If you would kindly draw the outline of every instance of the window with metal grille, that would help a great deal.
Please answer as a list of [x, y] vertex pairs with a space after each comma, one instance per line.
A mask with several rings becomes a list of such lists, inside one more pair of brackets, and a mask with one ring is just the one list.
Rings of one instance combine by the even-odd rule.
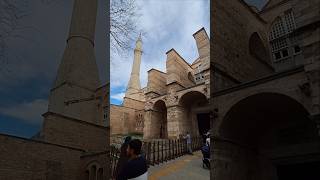
[[[300, 52], [300, 48], [294, 41], [295, 41], [295, 37], [290, 34], [295, 30], [296, 26], [293, 13], [292, 10], [287, 10], [289, 11], [284, 12], [284, 14], [276, 19], [272, 26], [271, 30], [269, 34], [269, 39], [271, 47], [271, 51], [274, 59], [274, 61], [279, 61], [287, 58], [298, 52]], [[295, 43], [295, 44], [293, 47], [294, 42]]]

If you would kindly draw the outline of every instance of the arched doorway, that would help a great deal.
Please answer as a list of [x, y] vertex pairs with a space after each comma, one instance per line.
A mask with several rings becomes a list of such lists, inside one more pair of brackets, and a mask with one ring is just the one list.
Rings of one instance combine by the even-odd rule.
[[188, 132], [193, 134], [193, 136], [196, 136], [203, 135], [209, 131], [210, 129], [210, 117], [209, 110], [208, 101], [206, 97], [203, 93], [196, 91], [192, 91], [182, 95], [182, 96], [179, 101], [179, 105], [184, 109], [182, 121], [183, 121], [182, 124], [184, 128], [185, 134], [188, 130]]
[[[231, 160], [222, 162], [226, 168], [222, 168], [216, 165], [217, 176], [216, 179], [223, 179], [237, 175], [239, 180], [251, 179], [268, 180], [297, 179], [304, 179], [315, 180], [314, 177], [319, 177], [320, 165], [319, 140], [315, 123], [309, 119], [309, 113], [300, 103], [288, 96], [274, 93], [260, 93], [246, 98], [235, 104], [228, 112], [225, 116], [219, 129], [219, 136], [224, 140], [213, 144], [214, 159], [221, 159], [221, 152], [224, 151], [224, 158]], [[220, 155], [215, 154], [215, 151], [220, 152]]]
[[158, 100], [154, 105], [153, 109], [154, 113], [153, 114], [154, 122], [153, 126], [155, 127], [156, 132], [152, 132], [154, 133], [154, 138], [157, 138], [164, 139], [168, 137], [167, 122], [167, 110], [165, 102], [162, 100]]

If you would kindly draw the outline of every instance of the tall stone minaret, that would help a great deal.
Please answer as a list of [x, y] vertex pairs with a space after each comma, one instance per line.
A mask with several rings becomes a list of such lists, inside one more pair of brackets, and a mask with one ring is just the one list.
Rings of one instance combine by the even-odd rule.
[[137, 38], [136, 45], [134, 51], [134, 59], [132, 67], [132, 70], [129, 82], [128, 83], [127, 90], [125, 96], [126, 97], [138, 100], [141, 100], [141, 94], [140, 75], [140, 69], [142, 50], [142, 44], [141, 35], [140, 33], [138, 40]]
[[[94, 100], [95, 91], [100, 85], [98, 70], [95, 58], [94, 44], [97, 9], [97, 0], [74, 0], [73, 12], [70, 27], [69, 35], [67, 39], [67, 43], [57, 74], [53, 87], [50, 93], [48, 111], [69, 117], [93, 123], [98, 123], [99, 116], [97, 112], [97, 100]], [[92, 100], [87, 100], [91, 98]]]

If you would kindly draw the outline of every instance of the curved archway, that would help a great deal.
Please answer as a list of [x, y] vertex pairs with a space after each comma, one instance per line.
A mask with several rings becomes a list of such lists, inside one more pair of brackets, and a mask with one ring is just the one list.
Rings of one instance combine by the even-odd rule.
[[[219, 135], [224, 139], [224, 143], [220, 143], [214, 144], [214, 150], [226, 151], [226, 146], [228, 146], [228, 152], [235, 152], [231, 157], [238, 160], [230, 166], [235, 167], [229, 171], [236, 171], [235, 169], [250, 173], [244, 174], [242, 179], [289, 179], [293, 176], [282, 170], [287, 168], [293, 164], [297, 163], [296, 159], [292, 158], [292, 154], [300, 154], [301, 157], [309, 155], [312, 150], [308, 149], [319, 142], [319, 138], [317, 134], [316, 124], [309, 119], [309, 114], [302, 104], [288, 96], [282, 94], [272, 93], [259, 93], [241, 100], [232, 107], [223, 118], [221, 126], [219, 128]], [[283, 161], [286, 161], [285, 168], [283, 168]], [[320, 159], [318, 159], [318, 165], [320, 165]], [[302, 169], [300, 173], [306, 173]], [[307, 160], [303, 163], [309, 163]], [[295, 174], [294, 176], [299, 176], [299, 174]], [[301, 153], [302, 149], [305, 154]]]
[[89, 162], [86, 167], [85, 178], [88, 180], [94, 180], [98, 179], [98, 180], [102, 178], [103, 174], [103, 170], [100, 165], [96, 160], [92, 160], [94, 161]]
[[269, 54], [267, 50], [264, 45], [262, 40], [257, 32], [255, 32], [250, 36], [249, 41], [249, 51], [252, 56], [259, 60], [264, 62], [268, 64], [271, 64], [271, 62]]
[[158, 129], [158, 131], [152, 133], [154, 134], [153, 137], [163, 139], [168, 137], [167, 122], [167, 110], [165, 102], [163, 100], [159, 100], [155, 102], [153, 108], [153, 117], [154, 121], [153, 126], [157, 128], [155, 129]]
[[181, 113], [183, 117], [181, 119], [182, 123], [183, 134], [187, 132], [191, 133], [194, 136], [204, 135], [206, 133], [210, 130], [210, 116], [209, 112], [208, 105], [209, 102], [207, 98], [203, 93], [196, 91], [191, 91], [182, 95], [180, 99], [179, 100], [179, 104], [181, 107]]

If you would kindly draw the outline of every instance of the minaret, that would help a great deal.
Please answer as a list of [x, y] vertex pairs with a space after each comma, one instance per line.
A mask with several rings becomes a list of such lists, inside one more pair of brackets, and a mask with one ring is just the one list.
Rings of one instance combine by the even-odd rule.
[[140, 69], [142, 50], [142, 45], [141, 32], [136, 42], [136, 45], [134, 51], [134, 59], [132, 67], [132, 70], [129, 82], [128, 83], [127, 90], [125, 96], [126, 97], [138, 100], [142, 99], [141, 98], [140, 94], [141, 94], [140, 75]]
[[67, 43], [58, 71], [53, 87], [50, 93], [48, 111], [69, 117], [93, 123], [98, 123], [97, 106], [97, 100], [86, 101], [75, 103], [67, 103], [83, 99], [93, 98], [96, 90], [100, 85], [98, 70], [95, 58], [94, 44], [97, 9], [97, 0], [75, 0], [74, 3], [69, 35], [67, 39]]

